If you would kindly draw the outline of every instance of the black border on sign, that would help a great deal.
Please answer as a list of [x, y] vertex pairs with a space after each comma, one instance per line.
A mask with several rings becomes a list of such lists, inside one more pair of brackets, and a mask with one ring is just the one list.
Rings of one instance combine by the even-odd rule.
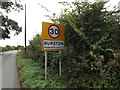
[[[59, 37], [61, 32], [60, 31], [59, 27], [57, 25], [53, 24], [51, 25], [50, 25], [48, 29], [48, 33], [51, 38], [55, 39]], [[56, 26], [57, 27], [59, 31], [59, 35], [57, 37], [53, 37], [49, 34], [49, 30], [51, 26]]]

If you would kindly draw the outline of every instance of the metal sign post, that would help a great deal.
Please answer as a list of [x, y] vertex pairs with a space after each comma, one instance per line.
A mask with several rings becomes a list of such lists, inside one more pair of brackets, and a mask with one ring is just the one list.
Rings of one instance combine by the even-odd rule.
[[47, 80], [47, 51], [45, 51], [45, 80]]
[[[59, 75], [61, 78], [61, 59], [59, 57]], [[59, 49], [59, 55], [61, 55], [61, 51]]]

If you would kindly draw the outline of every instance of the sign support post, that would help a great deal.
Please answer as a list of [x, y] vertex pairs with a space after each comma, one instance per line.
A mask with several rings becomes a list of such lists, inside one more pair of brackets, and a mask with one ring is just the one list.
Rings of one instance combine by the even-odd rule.
[[47, 80], [47, 51], [45, 51], [45, 80]]
[[[61, 77], [61, 59], [59, 57], [59, 77]], [[61, 51], [59, 49], [59, 55], [61, 55]]]

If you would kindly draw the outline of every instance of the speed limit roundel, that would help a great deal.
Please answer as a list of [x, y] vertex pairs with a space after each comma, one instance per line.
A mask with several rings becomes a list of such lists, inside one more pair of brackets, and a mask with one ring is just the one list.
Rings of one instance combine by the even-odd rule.
[[58, 26], [56, 25], [51, 25], [48, 29], [48, 33], [51, 38], [58, 38], [60, 34], [60, 30]]

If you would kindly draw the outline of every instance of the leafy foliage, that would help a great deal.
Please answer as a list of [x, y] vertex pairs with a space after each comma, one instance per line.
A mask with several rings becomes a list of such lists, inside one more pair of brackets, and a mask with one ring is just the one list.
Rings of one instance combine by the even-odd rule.
[[[57, 23], [65, 25], [65, 29], [66, 35], [65, 33], [66, 41], [66, 48], [62, 53], [61, 57], [60, 57], [63, 61], [63, 71], [65, 78], [66, 76], [66, 81], [69, 81], [68, 87], [77, 87], [102, 88], [118, 88], [120, 84], [119, 81], [119, 74], [116, 72], [119, 72], [120, 67], [115, 65], [120, 62], [118, 60], [114, 58], [116, 54], [118, 54], [119, 49], [120, 45], [119, 41], [120, 29], [120, 19], [118, 13], [120, 11], [115, 10], [111, 11], [107, 11], [107, 9], [103, 6], [107, 3], [105, 2], [93, 3], [93, 4], [86, 2], [79, 3], [81, 2], [77, 1], [76, 1], [71, 4], [73, 4], [75, 8], [70, 10], [69, 9], [65, 9], [65, 10], [61, 15], [59, 18], [55, 18], [51, 19], [56, 23], [57, 21]], [[60, 2], [64, 5], [69, 5], [71, 8], [71, 5], [66, 2]]]
[[18, 49], [14, 46], [5, 45], [7, 46], [3, 47], [2, 48], [2, 52], [7, 51], [16, 50]]
[[1, 2], [2, 6], [1, 4], [1, 9], [4, 9], [7, 13], [12, 11], [13, 10], [20, 12], [20, 10], [23, 10], [23, 6], [19, 3], [18, 4], [18, 0], [14, 2]]
[[22, 46], [18, 45], [17, 47], [15, 46], [6, 45], [5, 47], [0, 47], [1, 49], [0, 53], [1, 52], [14, 50], [24, 50], [24, 46]]
[[[6, 14], [5, 16], [5, 13], [0, 12], [2, 15], [1, 14], [0, 18], [2, 21], [1, 23], [0, 21], [1, 24], [0, 31], [1, 29], [0, 34], [1, 35], [2, 35], [1, 39], [11, 38], [9, 37], [11, 36], [9, 36], [11, 31], [15, 31], [15, 35], [18, 35], [21, 31], [22, 33], [22, 27], [19, 26], [17, 22], [11, 19], [10, 20]], [[17, 2], [13, 3], [14, 2], [0, 2], [2, 3], [0, 8], [1, 8], [3, 12], [4, 12], [4, 11], [8, 13], [12, 11], [13, 10], [20, 12], [18, 11], [23, 10], [23, 6]]]
[[36, 62], [30, 59], [24, 59], [22, 56], [22, 52], [19, 52], [17, 57], [18, 59], [18, 66], [20, 74], [20, 80], [22, 84], [22, 87], [25, 88], [63, 88], [65, 87], [62, 80], [58, 80], [59, 76], [58, 78], [58, 75], [49, 76], [48, 74], [48, 78], [49, 77], [47, 81], [45, 81], [44, 76], [44, 69], [40, 67], [40, 63], [38, 62]]
[[7, 19], [9, 18], [6, 16], [2, 16], [2, 24], [0, 25], [2, 25], [1, 29], [2, 33], [1, 31], [2, 35], [2, 39], [9, 38], [10, 38], [9, 35], [11, 30], [16, 32], [15, 35], [18, 35], [21, 31], [22, 33], [22, 27], [19, 27], [17, 22], [11, 19]]
[[[61, 82], [65, 84], [65, 87], [70, 88], [119, 88], [120, 84], [120, 41], [119, 37], [120, 33], [120, 19], [118, 13], [120, 12], [116, 10], [111, 11], [107, 11], [107, 9], [103, 6], [107, 3], [105, 2], [94, 3], [92, 4], [87, 2], [83, 2], [81, 3], [78, 1], [74, 1], [76, 2], [72, 2], [72, 5], [66, 2], [59, 2], [64, 5], [68, 5], [72, 9], [65, 9], [63, 13], [61, 13], [60, 17], [55, 18], [55, 13], [52, 19], [54, 22], [60, 24], [65, 25], [65, 38], [66, 46], [64, 50], [63, 50], [60, 55], [58, 52], [48, 52], [48, 73], [51, 75], [49, 76], [51, 79], [51, 76], [57, 78], [56, 76], [58, 72], [58, 60], [61, 59], [62, 63], [62, 78]], [[41, 49], [41, 37], [38, 33], [30, 42], [30, 44], [27, 48], [27, 58], [31, 59], [30, 61], [36, 61], [34, 62], [40, 61], [40, 65], [39, 66], [42, 70], [44, 67], [44, 53], [40, 51]], [[46, 85], [46, 82], [43, 82], [44, 85]], [[42, 87], [40, 86], [38, 85], [38, 87]], [[74, 8], [71, 7], [74, 6]], [[48, 83], [51, 84], [51, 82]], [[33, 72], [34, 73], [35, 69]]]
[[[34, 61], [38, 61], [42, 64], [40, 64], [44, 69], [44, 62], [45, 54], [42, 50], [41, 52], [41, 35], [40, 34], [36, 34], [33, 39], [34, 40], [30, 40], [29, 42], [30, 44], [31, 45], [27, 46], [27, 50], [26, 55], [25, 57], [29, 59], [32, 59]], [[54, 53], [52, 52], [48, 52], [48, 68], [50, 66], [54, 66], [49, 68], [54, 68], [55, 67], [58, 60], [59, 60], [56, 56], [59, 54], [55, 52]], [[55, 61], [57, 62], [54, 62]]]
[[[27, 58], [31, 58], [31, 59], [36, 61], [42, 59], [43, 55], [43, 52], [41, 50], [41, 37], [39, 34], [35, 35], [35, 37], [33, 38], [34, 39], [29, 41], [30, 45], [28, 46], [27, 47]], [[33, 53], [34, 53], [34, 54], [33, 55]]]

